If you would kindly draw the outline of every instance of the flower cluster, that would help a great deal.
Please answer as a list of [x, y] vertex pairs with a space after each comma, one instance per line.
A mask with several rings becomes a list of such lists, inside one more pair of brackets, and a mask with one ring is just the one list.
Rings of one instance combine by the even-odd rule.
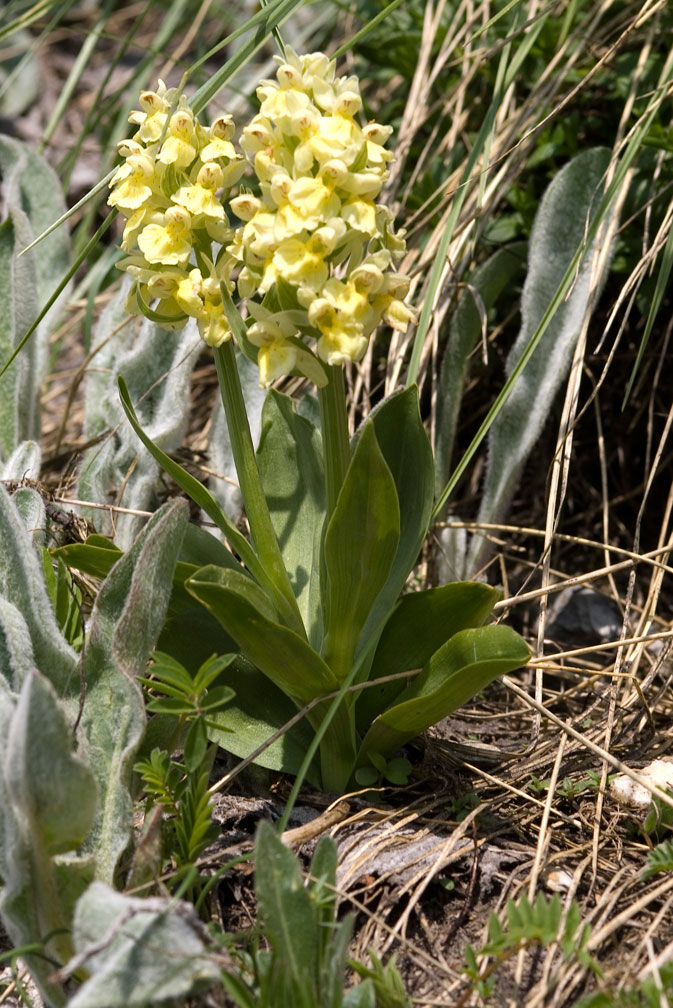
[[[140, 95], [141, 110], [132, 112], [129, 121], [139, 127], [132, 139], [121, 141], [119, 148], [124, 160], [112, 178], [109, 201], [126, 219], [121, 246], [129, 255], [118, 265], [136, 280], [128, 306], [131, 312], [150, 316], [166, 328], [181, 328], [189, 315], [196, 319], [201, 336], [210, 346], [218, 346], [231, 335], [222, 304], [220, 283], [233, 287], [229, 277], [235, 262], [225, 250], [232, 234], [222, 201], [245, 167], [231, 142], [235, 127], [230, 116], [222, 116], [206, 128], [197, 121], [183, 96], [160, 81], [157, 92], [147, 91]], [[213, 241], [221, 248], [213, 255]]]
[[[409, 289], [408, 278], [390, 269], [404, 251], [404, 241], [393, 233], [391, 211], [375, 202], [387, 177], [387, 165], [393, 155], [383, 147], [393, 130], [375, 123], [361, 127], [356, 119], [363, 106], [356, 77], [336, 78], [334, 62], [321, 53], [298, 56], [289, 48], [274, 81], [265, 81], [257, 88], [261, 109], [244, 130], [241, 145], [254, 168], [259, 184], [259, 196], [244, 192], [231, 201], [231, 208], [244, 223], [237, 230], [229, 250], [242, 264], [238, 279], [239, 295], [251, 299], [256, 293], [265, 298], [261, 306], [249, 299], [247, 307], [254, 320], [247, 336], [258, 349], [261, 385], [295, 369], [322, 385], [325, 380], [324, 371], [303, 340], [315, 338], [317, 357], [331, 366], [362, 359], [370, 335], [382, 320], [403, 332], [414, 315], [403, 300]], [[296, 303], [290, 312], [278, 289], [290, 285]]]
[[195, 318], [204, 341], [215, 347], [232, 336], [222, 301], [222, 286], [233, 292], [233, 272], [237, 270], [238, 293], [248, 301], [248, 352], [256, 351], [261, 385], [267, 386], [278, 377], [298, 370], [320, 387], [328, 380], [321, 362], [338, 365], [362, 359], [373, 331], [382, 321], [404, 332], [415, 314], [404, 302], [410, 280], [392, 268], [406, 248], [401, 233], [395, 235], [391, 210], [377, 202], [393, 155], [384, 148], [392, 129], [372, 122], [362, 127], [357, 120], [363, 106], [356, 77], [335, 77], [335, 63], [320, 53], [298, 56], [289, 48], [273, 79], [259, 85], [260, 111], [243, 131], [241, 146], [252, 165], [259, 185], [255, 192], [241, 191], [229, 204], [242, 223], [234, 232], [223, 208], [229, 189], [238, 181], [246, 165], [231, 143], [235, 127], [230, 116], [221, 116], [208, 128], [198, 123], [184, 96], [160, 82], [157, 91], [141, 93], [141, 108], [129, 117], [139, 130], [119, 147], [124, 160], [112, 178], [109, 202], [127, 218], [121, 246], [129, 255], [118, 265], [136, 279], [128, 310], [148, 316], [167, 328], [183, 327], [188, 315]]

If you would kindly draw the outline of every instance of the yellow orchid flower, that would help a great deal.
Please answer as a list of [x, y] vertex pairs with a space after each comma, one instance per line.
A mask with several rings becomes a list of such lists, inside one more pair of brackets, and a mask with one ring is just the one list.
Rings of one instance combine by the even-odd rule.
[[178, 109], [170, 119], [168, 132], [157, 157], [162, 164], [173, 165], [178, 168], [186, 168], [190, 166], [196, 157], [196, 137], [193, 116], [190, 109], [186, 107]]
[[159, 140], [162, 134], [170, 104], [175, 92], [167, 89], [165, 83], [160, 80], [157, 91], [141, 91], [139, 102], [141, 106], [141, 110], [132, 111], [128, 121], [140, 127], [135, 136], [146, 144], [152, 144]]
[[352, 199], [343, 204], [341, 208], [341, 216], [351, 228], [375, 238], [378, 233], [376, 217], [376, 206], [372, 200], [362, 199]]
[[138, 245], [148, 262], [169, 265], [177, 265], [186, 263], [192, 250], [191, 217], [183, 207], [174, 206], [168, 208], [163, 216], [161, 223], [152, 223], [143, 228], [138, 237]]
[[289, 282], [301, 285], [316, 290], [322, 286], [328, 278], [329, 268], [320, 253], [314, 249], [310, 239], [307, 241], [297, 237], [284, 240], [274, 252], [272, 261], [275, 271]]
[[126, 216], [130, 216], [131, 212], [139, 209], [153, 194], [152, 182], [155, 176], [155, 166], [151, 157], [144, 153], [142, 154], [131, 154], [119, 168], [111, 180], [111, 184], [114, 188], [107, 200], [109, 205], [117, 207]]
[[320, 388], [326, 384], [327, 378], [323, 368], [310, 351], [302, 347], [296, 336], [297, 329], [286, 312], [274, 313], [251, 301], [248, 306], [251, 315], [256, 320], [248, 330], [248, 337], [253, 345], [258, 347], [258, 364], [260, 376], [260, 387], [266, 388], [275, 380], [297, 370]]
[[231, 140], [235, 131], [233, 119], [230, 115], [224, 115], [217, 118], [208, 130], [197, 126], [197, 135], [199, 139], [199, 156], [203, 163], [219, 159], [235, 160], [238, 156]]
[[223, 170], [214, 162], [207, 162], [198, 172], [195, 184], [181, 187], [171, 197], [173, 202], [183, 207], [194, 217], [204, 216], [212, 219], [224, 221], [225, 215], [223, 205], [216, 199], [215, 192], [223, 185]]

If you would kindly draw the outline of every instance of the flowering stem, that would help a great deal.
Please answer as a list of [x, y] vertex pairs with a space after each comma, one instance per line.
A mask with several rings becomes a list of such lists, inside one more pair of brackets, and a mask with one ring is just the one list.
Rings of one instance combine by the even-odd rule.
[[325, 387], [318, 390], [325, 464], [325, 473], [327, 500], [327, 508], [326, 525], [334, 511], [350, 459], [350, 450], [343, 369], [341, 366], [326, 366], [329, 381]]
[[275, 601], [287, 625], [305, 638], [305, 630], [273, 527], [257, 466], [235, 355], [233, 341], [229, 340], [213, 350], [221, 395], [226, 417], [236, 470], [254, 545], [258, 558], [267, 578], [267, 587], [271, 589]]

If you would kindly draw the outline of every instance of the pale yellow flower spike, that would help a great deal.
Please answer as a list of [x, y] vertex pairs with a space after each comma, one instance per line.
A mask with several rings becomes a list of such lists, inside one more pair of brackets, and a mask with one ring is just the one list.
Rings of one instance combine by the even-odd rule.
[[[391, 211], [375, 202], [383, 187], [393, 155], [384, 147], [393, 130], [377, 123], [359, 124], [362, 102], [356, 77], [336, 77], [334, 62], [320, 52], [301, 56], [287, 48], [285, 61], [280, 60], [275, 80], [264, 80], [257, 90], [261, 109], [243, 131], [241, 145], [259, 180], [260, 196], [239, 195], [230, 204], [242, 222], [228, 248], [241, 267], [237, 286], [255, 320], [249, 331], [250, 339], [259, 349], [260, 382], [265, 385], [284, 374], [299, 371], [320, 386], [326, 378], [315, 354], [300, 345], [315, 337], [317, 358], [333, 366], [361, 360], [371, 334], [382, 320], [400, 330], [415, 318], [403, 300], [409, 286], [406, 278], [388, 272], [405, 249], [402, 237], [393, 233]], [[263, 296], [268, 304], [288, 303], [287, 285], [294, 288], [297, 308], [291, 312], [296, 329], [291, 339], [259, 315], [253, 296]]]

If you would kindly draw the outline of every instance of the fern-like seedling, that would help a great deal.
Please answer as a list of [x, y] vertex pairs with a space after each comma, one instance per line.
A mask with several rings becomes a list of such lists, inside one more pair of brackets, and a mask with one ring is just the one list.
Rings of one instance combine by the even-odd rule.
[[[485, 998], [491, 993], [495, 979], [495, 973], [501, 965], [521, 950], [534, 946], [547, 948], [556, 941], [565, 960], [575, 958], [582, 967], [601, 976], [601, 971], [598, 964], [588, 951], [587, 945], [591, 932], [590, 924], [582, 925], [580, 908], [576, 901], [571, 902], [562, 925], [562, 906], [560, 896], [556, 893], [549, 899], [539, 892], [532, 905], [524, 893], [518, 901], [510, 900], [505, 907], [506, 925], [502, 923], [495, 913], [491, 913], [488, 924], [488, 942], [477, 952], [468, 944], [465, 950], [466, 967], [464, 971], [473, 982], [480, 997]], [[488, 965], [483, 965], [486, 957], [492, 960]]]
[[197, 772], [203, 763], [208, 745], [207, 730], [210, 725], [209, 716], [219, 710], [234, 698], [235, 692], [228, 686], [212, 686], [220, 674], [234, 659], [236, 655], [212, 656], [202, 664], [194, 676], [178, 661], [170, 655], [162, 652], [154, 652], [148, 675], [139, 679], [148, 692], [147, 710], [151, 713], [175, 718], [175, 728], [172, 739], [174, 746], [183, 748], [185, 767], [191, 772]]
[[673, 871], [673, 840], [666, 840], [661, 843], [648, 852], [647, 863], [642, 873], [641, 877], [645, 880], [656, 874], [664, 872]]

